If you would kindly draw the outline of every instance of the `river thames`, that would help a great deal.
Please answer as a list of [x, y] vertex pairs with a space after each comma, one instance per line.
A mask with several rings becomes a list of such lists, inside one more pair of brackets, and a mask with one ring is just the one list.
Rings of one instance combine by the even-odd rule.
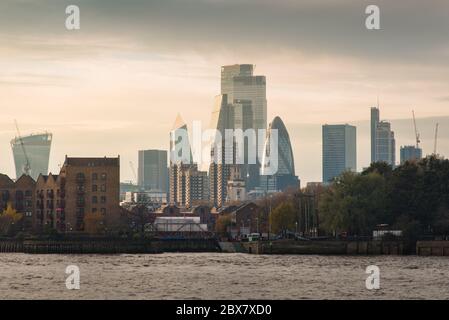
[[[201, 253], [188, 253], [168, 254], [149, 255], [48, 255], [0, 254], [0, 299], [296, 299], [449, 299], [449, 259], [445, 257], [390, 256], [307, 256], [299, 255], [291, 256]], [[368, 265], [377, 265], [380, 269], [380, 290], [367, 290], [365, 284], [366, 277], [365, 270]], [[65, 283], [67, 277], [65, 270], [68, 265], [77, 265], [80, 270], [80, 290], [68, 290]]]

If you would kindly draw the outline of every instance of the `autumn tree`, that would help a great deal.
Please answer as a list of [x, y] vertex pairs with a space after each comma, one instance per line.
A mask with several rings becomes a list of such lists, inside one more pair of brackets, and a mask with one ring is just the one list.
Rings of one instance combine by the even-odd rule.
[[295, 230], [295, 225], [297, 218], [297, 213], [292, 203], [289, 200], [288, 202], [284, 202], [275, 207], [270, 216], [271, 228], [274, 233], [284, 233], [290, 230]]
[[10, 201], [7, 205], [6, 209], [0, 214], [0, 234], [5, 236], [9, 236], [14, 235], [19, 229], [20, 231], [20, 222], [22, 221], [23, 215], [23, 214], [17, 212], [13, 207]]
[[233, 224], [232, 218], [231, 214], [227, 214], [223, 215], [220, 215], [217, 220], [216, 222], [215, 229], [218, 234], [220, 234], [225, 235], [228, 231], [228, 227], [231, 227]]

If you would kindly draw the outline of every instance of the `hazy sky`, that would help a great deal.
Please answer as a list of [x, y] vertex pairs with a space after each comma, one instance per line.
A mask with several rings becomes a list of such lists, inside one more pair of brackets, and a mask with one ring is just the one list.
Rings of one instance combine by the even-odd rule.
[[[294, 151], [297, 173], [304, 182], [321, 180], [321, 123], [349, 123], [358, 125], [359, 168], [369, 165], [369, 136], [368, 125], [369, 109], [380, 96], [382, 118], [395, 121], [398, 145], [413, 144], [413, 129], [410, 121], [411, 109], [415, 108], [426, 154], [433, 150], [433, 133], [435, 121], [441, 122], [439, 152], [449, 156], [449, 88], [449, 2], [445, 0], [370, 1], [354, 0], [127, 0], [1, 0], [0, 8], [0, 171], [15, 177], [9, 140], [15, 136], [14, 119], [18, 120], [23, 134], [46, 130], [55, 134], [49, 169], [56, 173], [65, 156], [121, 156], [122, 180], [134, 179], [128, 161], [137, 162], [137, 149], [168, 148], [168, 133], [179, 111], [190, 127], [194, 119], [209, 124], [214, 98], [219, 92], [221, 65], [240, 63], [256, 63], [256, 73], [267, 76], [268, 119], [278, 115], [283, 119], [290, 133]], [[68, 31], [65, 27], [65, 7], [71, 4], [79, 5], [81, 12], [81, 31]], [[370, 4], [380, 5], [381, 13], [381, 30], [375, 31], [365, 29], [365, 7]]]

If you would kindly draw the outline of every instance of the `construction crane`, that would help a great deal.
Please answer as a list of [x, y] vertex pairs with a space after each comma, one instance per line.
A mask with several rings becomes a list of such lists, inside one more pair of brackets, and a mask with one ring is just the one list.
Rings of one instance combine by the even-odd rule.
[[416, 120], [414, 110], [412, 110], [413, 118], [414, 127], [416, 140], [416, 148], [419, 149], [419, 145], [421, 141], [420, 139], [420, 135], [417, 128]]
[[436, 124], [435, 133], [434, 148], [434, 154], [436, 157], [437, 153], [437, 147], [438, 135], [439, 127], [439, 123]]
[[129, 161], [129, 164], [131, 169], [134, 176], [134, 178], [136, 182], [137, 185], [138, 181], [138, 180], [136, 172], [134, 165], [132, 161]]
[[18, 136], [17, 138], [19, 141], [24, 155], [25, 161], [25, 165], [23, 169], [25, 175], [30, 175], [31, 169], [30, 163], [29, 160], [22, 137], [20, 133], [19, 127], [17, 121], [18, 120], [14, 120]]

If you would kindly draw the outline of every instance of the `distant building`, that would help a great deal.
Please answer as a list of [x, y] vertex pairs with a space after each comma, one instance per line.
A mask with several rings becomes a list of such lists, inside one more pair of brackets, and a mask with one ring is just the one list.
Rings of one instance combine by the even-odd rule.
[[394, 133], [391, 129], [391, 124], [388, 122], [383, 122], [383, 121], [378, 124], [377, 128], [376, 137], [376, 162], [385, 162], [391, 166], [395, 167], [396, 163], [396, 145]]
[[167, 203], [167, 195], [165, 192], [150, 190], [144, 191], [130, 191], [125, 193], [124, 202], [130, 204], [130, 203], [139, 204], [146, 204], [155, 207], [159, 207], [162, 205]]
[[168, 192], [167, 183], [168, 179], [167, 158], [167, 151], [163, 150], [140, 150], [138, 153], [138, 186], [143, 190], [156, 190], [164, 192]]
[[401, 164], [403, 164], [408, 161], [418, 161], [422, 159], [422, 149], [415, 146], [402, 146], [400, 150], [400, 160]]
[[323, 182], [328, 183], [345, 171], [357, 171], [357, 154], [356, 131], [356, 127], [348, 125], [323, 125]]
[[194, 205], [200, 204], [205, 202], [209, 202], [209, 180], [207, 174], [207, 172], [198, 170], [197, 165], [193, 164], [183, 164], [172, 164], [170, 169], [171, 177], [171, 186], [172, 190], [171, 195], [171, 204], [177, 205], [183, 207], [189, 208]]
[[211, 129], [215, 129], [220, 134], [213, 138], [211, 142], [211, 162], [209, 168], [209, 181], [210, 201], [214, 207], [221, 207], [225, 203], [227, 195], [227, 182], [230, 176], [230, 171], [235, 161], [235, 154], [232, 142], [230, 146], [225, 143], [225, 129], [234, 129], [234, 109], [228, 102], [227, 95], [220, 95], [215, 98], [215, 103], [211, 121]]
[[380, 121], [380, 113], [379, 108], [371, 108], [371, 155], [372, 163], [377, 162], [384, 162], [394, 167], [396, 164], [396, 144], [394, 130], [392, 132], [391, 123], [384, 121]]
[[266, 76], [254, 76], [254, 65], [248, 64], [235, 64], [237, 65], [222, 66], [221, 71], [221, 95], [228, 95], [228, 100], [230, 104], [233, 104], [239, 100], [246, 100], [251, 102], [253, 113], [253, 123], [251, 127], [255, 129], [266, 129], [267, 125], [267, 111], [266, 88]]
[[179, 114], [178, 114], [172, 129], [170, 132], [170, 154], [169, 177], [169, 203], [177, 205], [181, 203], [185, 204], [185, 176], [181, 173], [194, 164], [191, 152], [190, 142], [188, 137], [187, 126]]
[[227, 183], [227, 202], [239, 202], [246, 201], [246, 191], [245, 180], [242, 178], [240, 170], [242, 168], [238, 165], [236, 165], [231, 168], [231, 172], [230, 177]]
[[[262, 150], [265, 142], [262, 138], [259, 142], [258, 130], [267, 129], [267, 110], [266, 87], [266, 77], [261, 75], [254, 75], [255, 66], [251, 64], [236, 64], [221, 67], [221, 96], [226, 96], [226, 102], [231, 110], [231, 115], [230, 125], [225, 129], [240, 129], [244, 132], [249, 129], [253, 129], [255, 133], [254, 139], [245, 141], [244, 152], [244, 160], [241, 166], [242, 177], [245, 179], [246, 191], [252, 190], [259, 186], [260, 181], [259, 176], [261, 164], [256, 156], [254, 162], [249, 157], [253, 151], [256, 155]], [[226, 167], [224, 173], [226, 176]], [[224, 181], [225, 186], [227, 181]]]
[[376, 141], [377, 131], [377, 127], [380, 121], [380, 112], [379, 108], [375, 107], [374, 107], [372, 108], [371, 109], [371, 163], [377, 162], [376, 161], [377, 157], [376, 152], [377, 152]]
[[48, 175], [49, 158], [52, 139], [52, 133], [45, 133], [43, 134], [38, 134], [14, 138], [11, 142], [11, 144], [14, 160], [16, 172], [16, 179], [17, 179], [26, 173], [26, 164], [28, 159], [30, 170], [30, 175], [35, 181], [40, 174]]
[[[289, 188], [299, 189], [300, 185], [299, 179], [295, 174], [294, 158], [289, 135], [287, 130], [283, 122], [280, 117], [275, 117], [273, 121], [271, 122], [268, 130], [264, 148], [262, 165], [260, 179], [260, 187], [267, 192], [275, 192], [284, 191]], [[271, 146], [272, 134], [275, 129], [277, 132], [277, 146]], [[270, 168], [277, 166], [277, 171], [274, 174], [270, 172]], [[277, 159], [272, 159], [275, 155], [272, 149], [277, 147]], [[272, 162], [277, 161], [277, 165]]]

